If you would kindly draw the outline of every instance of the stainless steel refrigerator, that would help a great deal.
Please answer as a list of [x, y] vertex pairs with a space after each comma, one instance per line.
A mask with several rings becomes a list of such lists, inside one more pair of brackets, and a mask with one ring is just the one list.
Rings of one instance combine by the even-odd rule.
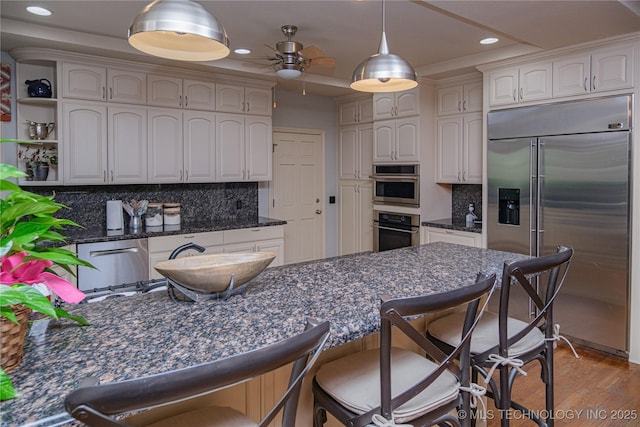
[[[572, 246], [575, 252], [568, 275], [554, 307], [554, 323], [560, 323], [562, 334], [595, 348], [627, 356], [629, 347], [628, 342], [630, 275], [630, 200], [631, 96], [614, 96], [594, 99], [492, 111], [488, 113], [488, 199], [486, 217], [489, 248], [540, 256], [554, 252], [558, 245]], [[514, 295], [514, 304], [510, 314], [525, 320], [533, 310], [524, 292]]]

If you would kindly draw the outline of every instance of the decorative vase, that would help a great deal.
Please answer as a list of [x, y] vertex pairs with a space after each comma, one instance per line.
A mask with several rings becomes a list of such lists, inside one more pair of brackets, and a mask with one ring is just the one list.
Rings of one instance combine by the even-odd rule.
[[19, 323], [19, 325], [4, 317], [0, 317], [0, 365], [5, 372], [8, 372], [19, 365], [22, 362], [24, 342], [26, 336], [28, 320], [31, 309], [21, 304], [11, 306]]
[[49, 164], [46, 162], [34, 162], [33, 166], [33, 170], [34, 180], [37, 181], [46, 181], [49, 173]]

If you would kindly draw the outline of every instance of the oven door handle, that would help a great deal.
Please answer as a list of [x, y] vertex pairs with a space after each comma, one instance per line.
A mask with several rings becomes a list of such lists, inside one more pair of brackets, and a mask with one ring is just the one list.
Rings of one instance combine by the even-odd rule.
[[409, 180], [414, 181], [418, 181], [420, 177], [411, 175], [412, 176], [408, 176], [386, 175], [378, 175], [374, 174], [370, 176], [374, 179], [384, 180], [391, 181], [405, 181]]
[[373, 227], [376, 228], [386, 230], [394, 231], [412, 234], [415, 234], [419, 232], [419, 230], [406, 230], [388, 227], [376, 225], [377, 224], [373, 224]]

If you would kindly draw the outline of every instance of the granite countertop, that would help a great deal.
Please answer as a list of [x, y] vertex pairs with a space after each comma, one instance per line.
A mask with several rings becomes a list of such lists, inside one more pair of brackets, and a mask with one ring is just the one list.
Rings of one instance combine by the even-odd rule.
[[148, 228], [143, 226], [140, 232], [133, 233], [125, 226], [124, 231], [108, 231], [103, 228], [80, 228], [76, 227], [65, 229], [63, 233], [67, 239], [66, 244], [90, 243], [144, 238], [171, 235], [175, 235], [248, 228], [273, 226], [286, 224], [286, 221], [264, 217], [257, 217], [255, 218], [242, 218], [230, 220], [214, 220], [198, 222], [185, 222], [179, 225], [168, 225]]
[[356, 340], [379, 330], [379, 297], [383, 294], [402, 297], [443, 292], [473, 283], [478, 272], [501, 274], [504, 261], [527, 258], [523, 255], [439, 242], [377, 253], [364, 253], [319, 260], [267, 269], [252, 281], [243, 295], [232, 296], [228, 301], [208, 301], [196, 303], [173, 303], [164, 291], [110, 299], [101, 302], [64, 307], [72, 313], [84, 316], [92, 325], [83, 328], [68, 320], [49, 321], [44, 332], [27, 338], [23, 362], [9, 374], [22, 397], [1, 403], [1, 426], [15, 426], [63, 413], [63, 398], [84, 378], [94, 376], [106, 383], [140, 377], [211, 361], [261, 347], [291, 336], [301, 330], [307, 317], [331, 321], [331, 335], [327, 346], [332, 347]]
[[462, 231], [478, 233], [482, 233], [482, 223], [476, 223], [474, 227], [466, 227], [466, 223], [465, 218], [446, 218], [442, 219], [423, 221], [421, 224], [425, 226]]

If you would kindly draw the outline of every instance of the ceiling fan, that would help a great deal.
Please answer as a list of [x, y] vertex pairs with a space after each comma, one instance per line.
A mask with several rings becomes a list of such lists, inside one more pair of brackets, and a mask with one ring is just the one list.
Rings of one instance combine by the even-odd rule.
[[333, 67], [335, 63], [335, 58], [331, 57], [325, 57], [323, 51], [315, 45], [304, 49], [302, 43], [292, 40], [298, 29], [295, 25], [285, 25], [280, 28], [288, 40], [277, 42], [275, 48], [266, 44], [264, 44], [275, 52], [273, 57], [268, 57], [278, 76], [285, 79], [295, 79], [312, 66]]

